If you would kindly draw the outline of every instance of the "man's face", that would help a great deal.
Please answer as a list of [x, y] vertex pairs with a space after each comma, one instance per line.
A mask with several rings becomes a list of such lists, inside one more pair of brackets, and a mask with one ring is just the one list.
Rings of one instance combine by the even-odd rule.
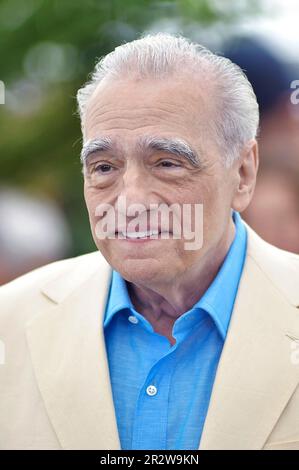
[[[215, 114], [211, 104], [211, 90], [194, 83], [191, 77], [186, 76], [180, 78], [107, 81], [100, 84], [89, 102], [84, 123], [84, 141], [102, 138], [109, 139], [110, 145], [108, 149], [90, 153], [87, 157], [84, 179], [84, 193], [95, 243], [110, 265], [126, 279], [132, 282], [156, 282], [170, 283], [193, 270], [205, 259], [212, 257], [227, 243], [233, 194], [236, 183], [236, 173], [223, 167], [219, 148], [213, 140], [209, 125]], [[114, 206], [120, 196], [125, 198], [127, 207], [133, 204], [142, 204], [148, 217], [151, 211], [150, 204], [180, 205], [181, 209], [185, 205], [203, 204], [203, 245], [195, 250], [187, 250], [184, 237], [164, 239], [133, 240], [114, 238], [99, 239], [96, 234], [96, 227], [100, 217], [96, 215], [96, 208], [103, 203]], [[186, 158], [166, 150], [143, 146], [139, 143], [148, 137], [159, 139], [180, 139], [187, 143], [197, 155], [199, 165], [194, 165]], [[192, 228], [196, 226], [192, 215]]]

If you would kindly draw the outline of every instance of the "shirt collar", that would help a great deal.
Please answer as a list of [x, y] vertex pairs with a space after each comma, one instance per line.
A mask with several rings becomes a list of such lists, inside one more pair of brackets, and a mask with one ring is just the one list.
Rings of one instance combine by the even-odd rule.
[[[225, 339], [227, 332], [242, 271], [246, 252], [247, 238], [247, 234], [246, 229], [238, 212], [233, 211], [233, 218], [235, 225], [235, 236], [230, 248], [220, 269], [210, 286], [198, 302], [188, 311], [196, 309], [201, 309], [205, 311], [210, 315], [223, 339]], [[128, 293], [126, 282], [118, 272], [113, 269], [112, 277], [104, 321], [104, 328], [108, 325], [115, 314], [125, 309], [135, 310]]]
[[127, 286], [125, 281], [122, 277], [119, 272], [113, 270], [108, 300], [106, 308], [106, 312], [104, 322], [104, 328], [106, 327], [116, 313], [124, 309], [135, 309], [129, 296]]
[[209, 287], [199, 301], [192, 307], [203, 309], [211, 316], [217, 327], [219, 332], [224, 340], [226, 336], [241, 276], [245, 259], [247, 244], [247, 231], [238, 212], [233, 211], [233, 218], [235, 225], [235, 236], [230, 248], [218, 273]]

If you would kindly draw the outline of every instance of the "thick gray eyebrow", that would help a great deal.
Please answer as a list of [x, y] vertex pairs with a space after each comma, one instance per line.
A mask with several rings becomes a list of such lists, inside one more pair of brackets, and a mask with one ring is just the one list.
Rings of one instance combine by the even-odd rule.
[[112, 150], [113, 144], [111, 138], [103, 137], [101, 138], [91, 139], [86, 141], [83, 145], [83, 147], [81, 151], [80, 159], [82, 164], [86, 164], [87, 159], [89, 155], [96, 152]]
[[162, 138], [151, 136], [140, 137], [138, 144], [144, 150], [151, 149], [155, 150], [162, 151], [187, 159], [193, 166], [202, 168], [203, 164], [198, 155], [190, 146], [187, 142], [180, 138]]
[[[199, 168], [203, 166], [203, 162], [199, 159], [198, 155], [190, 146], [187, 142], [180, 138], [166, 138], [151, 136], [141, 136], [136, 144], [141, 151], [146, 151], [150, 149], [166, 152], [186, 159], [194, 166]], [[87, 159], [89, 155], [96, 152], [112, 150], [114, 148], [113, 141], [107, 137], [100, 137], [95, 139], [91, 139], [85, 142], [82, 149], [80, 158], [82, 165], [86, 164]]]

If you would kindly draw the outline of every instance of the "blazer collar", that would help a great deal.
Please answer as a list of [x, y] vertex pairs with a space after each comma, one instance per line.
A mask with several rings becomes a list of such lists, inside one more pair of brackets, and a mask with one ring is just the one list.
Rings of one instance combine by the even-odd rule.
[[[291, 275], [290, 260], [286, 262], [286, 255], [264, 242], [246, 225], [248, 233], [248, 249], [227, 337], [219, 363], [199, 449], [261, 449], [275, 425], [299, 381], [299, 370], [291, 361], [291, 338], [299, 338], [298, 312], [299, 294]], [[67, 272], [46, 283], [41, 290], [52, 302], [27, 325], [27, 337], [38, 384], [50, 419], [63, 449], [121, 449], [120, 444], [113, 401], [103, 329], [103, 320], [112, 270], [100, 253], [96, 252], [82, 257]]]

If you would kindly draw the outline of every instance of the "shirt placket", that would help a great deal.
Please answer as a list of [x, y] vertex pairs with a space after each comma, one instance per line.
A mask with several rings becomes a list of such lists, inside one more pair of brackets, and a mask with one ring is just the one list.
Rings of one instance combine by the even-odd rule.
[[159, 360], [155, 364], [150, 370], [144, 383], [140, 391], [136, 405], [134, 422], [132, 440], [132, 449], [144, 449], [148, 450], [161, 449], [167, 449], [168, 406], [171, 382], [174, 368], [174, 348], [171, 350]]

